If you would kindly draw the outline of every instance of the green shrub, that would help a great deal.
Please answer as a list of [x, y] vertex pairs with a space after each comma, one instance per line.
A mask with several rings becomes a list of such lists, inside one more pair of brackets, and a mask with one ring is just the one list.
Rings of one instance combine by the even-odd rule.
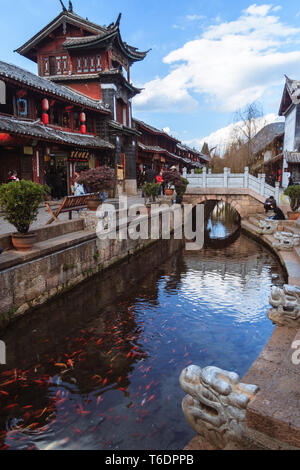
[[183, 196], [185, 194], [187, 187], [189, 183], [190, 182], [186, 179], [182, 177], [181, 176], [181, 181], [179, 182], [180, 183], [175, 185], [175, 188], [177, 196]]
[[299, 208], [300, 204], [300, 185], [291, 185], [285, 189], [284, 194], [288, 196], [290, 199], [290, 205], [292, 210], [295, 211]]
[[158, 197], [159, 185], [155, 183], [145, 183], [142, 188], [145, 196], [151, 198], [153, 202], [155, 202], [157, 195]]
[[26, 234], [29, 230], [31, 224], [37, 217], [39, 205], [50, 191], [49, 187], [45, 186], [29, 181], [22, 180], [8, 183], [0, 186], [0, 205], [4, 213], [4, 219], [6, 220], [16, 228], [19, 233]]

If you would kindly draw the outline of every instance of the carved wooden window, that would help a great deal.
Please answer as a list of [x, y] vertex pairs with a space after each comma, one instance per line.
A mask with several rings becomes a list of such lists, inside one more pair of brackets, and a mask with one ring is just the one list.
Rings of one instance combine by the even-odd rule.
[[63, 68], [63, 72], [67, 72], [67, 56], [63, 56], [62, 58]]
[[96, 58], [92, 57], [90, 59], [90, 72], [94, 72], [95, 70], [95, 59]]
[[101, 71], [101, 57], [98, 55], [96, 59], [97, 59], [97, 63], [96, 65], [97, 71]]
[[81, 58], [77, 58], [77, 72], [80, 73], [82, 72], [81, 62]]
[[59, 57], [56, 57], [56, 63], [57, 73], [58, 75], [61, 74], [61, 57], [57, 56]]
[[88, 59], [86, 56], [84, 59], [84, 72], [88, 72]]
[[45, 75], [49, 75], [50, 70], [49, 67], [49, 59], [50, 58], [46, 57], [44, 59], [44, 73]]

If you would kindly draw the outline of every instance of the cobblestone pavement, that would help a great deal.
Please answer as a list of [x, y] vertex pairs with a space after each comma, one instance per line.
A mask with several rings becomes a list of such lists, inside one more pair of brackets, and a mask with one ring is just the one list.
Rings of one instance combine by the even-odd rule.
[[[44, 226], [51, 216], [44, 205], [39, 209], [37, 220], [31, 225], [32, 229], [42, 226]], [[17, 231], [14, 227], [5, 220], [0, 213], [0, 235], [1, 235]], [[140, 197], [128, 197], [128, 205], [137, 204], [144, 204], [144, 199]], [[59, 215], [59, 221], [65, 221], [69, 220], [69, 213], [63, 213]], [[58, 208], [62, 201], [56, 201], [51, 203], [51, 207], [53, 211]], [[78, 218], [78, 213], [73, 210], [73, 219]], [[106, 200], [107, 203], [111, 202], [110, 200]]]

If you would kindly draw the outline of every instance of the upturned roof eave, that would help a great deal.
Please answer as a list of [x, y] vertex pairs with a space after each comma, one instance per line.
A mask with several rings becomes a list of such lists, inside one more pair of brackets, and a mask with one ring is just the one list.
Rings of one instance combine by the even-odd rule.
[[83, 26], [88, 31], [92, 33], [96, 33], [105, 32], [105, 28], [90, 22], [73, 13], [63, 11], [43, 28], [25, 43], [14, 51], [26, 57], [30, 50], [39, 42], [45, 38], [49, 34], [54, 30], [61, 24], [63, 24], [64, 19], [71, 24], [75, 25], [77, 24]]

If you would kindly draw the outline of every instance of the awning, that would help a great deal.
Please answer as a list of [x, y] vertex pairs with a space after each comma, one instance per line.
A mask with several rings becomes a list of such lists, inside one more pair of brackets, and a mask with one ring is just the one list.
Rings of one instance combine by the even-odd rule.
[[285, 155], [287, 163], [300, 163], [300, 153], [296, 152], [286, 152]]

